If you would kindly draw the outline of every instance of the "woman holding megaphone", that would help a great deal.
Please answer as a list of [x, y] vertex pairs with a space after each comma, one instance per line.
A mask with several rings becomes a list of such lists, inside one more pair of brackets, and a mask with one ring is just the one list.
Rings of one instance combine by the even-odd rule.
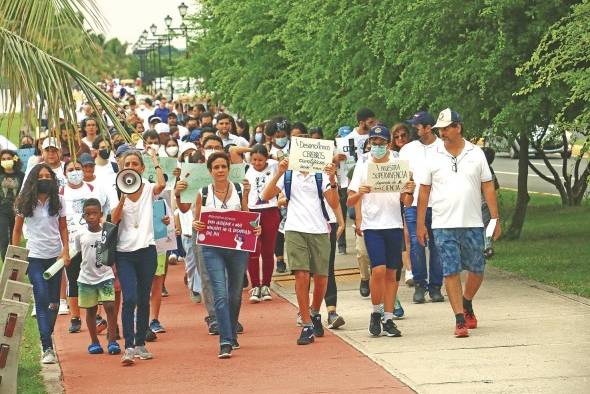
[[12, 239], [12, 244], [19, 247], [23, 233], [23, 224], [26, 225], [25, 232], [29, 254], [28, 276], [33, 288], [35, 300], [36, 316], [43, 352], [42, 363], [47, 364], [57, 363], [57, 357], [53, 349], [52, 336], [58, 312], [60, 289], [63, 268], [46, 281], [43, 277], [43, 273], [56, 262], [60, 254], [65, 266], [70, 265], [70, 259], [68, 247], [68, 233], [64, 201], [58, 192], [58, 183], [55, 173], [47, 164], [42, 163], [37, 165], [31, 170], [15, 203], [16, 215]]
[[150, 359], [154, 356], [145, 348], [145, 339], [148, 328], [149, 318], [151, 285], [157, 266], [157, 255], [154, 237], [153, 222], [153, 201], [165, 188], [165, 178], [154, 151], [150, 151], [150, 157], [156, 170], [157, 177], [155, 185], [145, 181], [140, 177], [145, 168], [142, 156], [138, 151], [127, 151], [122, 158], [122, 168], [123, 182], [117, 181], [117, 186], [121, 193], [119, 204], [111, 212], [113, 223], [118, 224], [118, 238], [116, 264], [123, 296], [122, 320], [125, 343], [125, 351], [121, 361], [125, 365], [133, 364], [135, 356], [141, 359]]

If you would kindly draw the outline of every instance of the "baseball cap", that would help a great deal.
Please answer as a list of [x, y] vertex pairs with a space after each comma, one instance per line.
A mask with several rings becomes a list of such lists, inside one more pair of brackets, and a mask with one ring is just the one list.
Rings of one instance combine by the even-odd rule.
[[430, 113], [425, 111], [415, 113], [412, 118], [405, 121], [409, 124], [415, 126], [419, 124], [424, 125], [428, 125], [432, 126], [436, 123], [433, 117]]
[[131, 148], [126, 142], [118, 147], [116, 151], [115, 156], [118, 157], [124, 153], [132, 149]]
[[158, 122], [156, 123], [162, 122], [161, 118], [156, 115], [152, 115], [148, 117], [148, 123], [150, 123], [150, 124], [154, 121]]
[[154, 126], [154, 130], [159, 134], [164, 133], [169, 133], [170, 131], [168, 124], [164, 123], [158, 123]]
[[170, 118], [172, 117], [177, 118], [177, 114], [174, 112], [170, 112], [167, 117]]
[[42, 147], [43, 150], [48, 148], [51, 147], [58, 149], [60, 149], [60, 145], [59, 141], [56, 138], [52, 137], [48, 137], [50, 138], [46, 138], [43, 142]]
[[351, 126], [343, 126], [339, 128], [337, 134], [340, 137], [345, 137], [352, 132], [352, 130]]
[[455, 122], [461, 122], [461, 120], [460, 116], [457, 112], [453, 111], [449, 108], [446, 109], [442, 111], [441, 111], [439, 115], [436, 124], [432, 127], [435, 128], [442, 128], [446, 127]]
[[371, 128], [369, 132], [369, 138], [378, 137], [386, 140], [389, 141], [391, 140], [389, 129], [387, 127], [380, 125]]
[[185, 143], [181, 144], [179, 152], [179, 156], [180, 156], [187, 151], [192, 149], [194, 150], [198, 150], [197, 146], [194, 144], [190, 142]]
[[89, 165], [95, 165], [95, 163], [90, 154], [88, 153], [83, 153], [78, 157], [78, 161], [82, 166]]

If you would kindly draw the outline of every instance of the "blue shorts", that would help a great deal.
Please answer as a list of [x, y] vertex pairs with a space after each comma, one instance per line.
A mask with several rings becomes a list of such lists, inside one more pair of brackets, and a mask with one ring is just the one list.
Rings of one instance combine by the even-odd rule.
[[484, 228], [445, 228], [443, 229], [433, 229], [434, 241], [440, 258], [444, 277], [459, 273], [463, 270], [478, 274], [484, 273], [485, 259], [483, 254], [484, 246]]
[[392, 229], [368, 230], [363, 230], [363, 234], [369, 259], [370, 258], [371, 268], [384, 265], [389, 269], [400, 269], [402, 265], [402, 253], [403, 233], [403, 229]]

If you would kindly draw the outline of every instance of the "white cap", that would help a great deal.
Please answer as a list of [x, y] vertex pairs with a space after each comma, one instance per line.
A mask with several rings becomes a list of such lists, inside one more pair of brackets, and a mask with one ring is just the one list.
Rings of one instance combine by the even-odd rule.
[[42, 147], [43, 150], [49, 148], [49, 147], [53, 147], [57, 149], [60, 149], [60, 145], [59, 141], [55, 138], [53, 137], [48, 137], [50, 138], [46, 138], [43, 142]]
[[169, 133], [170, 131], [168, 124], [164, 123], [160, 122], [162, 123], [158, 123], [154, 126], [154, 130], [159, 133], [157, 134], [165, 133]]
[[453, 111], [450, 108], [446, 108], [446, 109], [440, 112], [436, 123], [433, 127], [434, 128], [443, 128], [448, 126], [453, 123], [462, 121], [461, 120], [459, 115], [457, 112]]
[[194, 150], [198, 150], [197, 146], [193, 143], [189, 142], [184, 142], [186, 143], [181, 144], [179, 151], [179, 156], [180, 156], [187, 151], [192, 149]]

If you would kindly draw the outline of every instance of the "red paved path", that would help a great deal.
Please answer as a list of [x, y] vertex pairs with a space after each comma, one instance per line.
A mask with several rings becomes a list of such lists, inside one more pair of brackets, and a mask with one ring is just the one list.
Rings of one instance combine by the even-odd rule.
[[[218, 360], [218, 337], [207, 335], [204, 321], [205, 307], [190, 302], [182, 280], [184, 266], [170, 266], [166, 283], [171, 296], [163, 300], [160, 320], [168, 332], [158, 335], [158, 341], [146, 345], [154, 354], [154, 360], [138, 360], [132, 367], [121, 367], [120, 356], [100, 355], [89, 355], [86, 350], [90, 341], [86, 329], [77, 334], [68, 334], [69, 315], [60, 316], [56, 325], [55, 342], [63, 374], [63, 383], [66, 393], [207, 393], [242, 393], [255, 392], [294, 393], [327, 392], [351, 393], [410, 392], [412, 391], [368, 358], [326, 330], [326, 336], [307, 346], [297, 346], [296, 342], [300, 329], [295, 326], [296, 308], [276, 295], [273, 301], [254, 305], [244, 303], [240, 319], [246, 332], [238, 338], [242, 349], [234, 351], [230, 360]], [[106, 336], [101, 334], [100, 339], [106, 352]]]

